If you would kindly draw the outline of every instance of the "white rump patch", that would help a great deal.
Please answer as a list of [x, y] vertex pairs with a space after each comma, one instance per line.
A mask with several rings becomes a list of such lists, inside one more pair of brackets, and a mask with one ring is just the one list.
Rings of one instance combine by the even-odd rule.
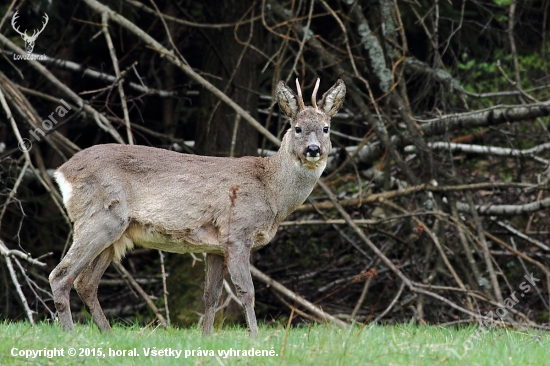
[[60, 188], [61, 193], [63, 198], [63, 202], [65, 206], [66, 206], [72, 195], [73, 190], [71, 186], [67, 181], [64, 176], [59, 170], [54, 173], [54, 177], [56, 181]]

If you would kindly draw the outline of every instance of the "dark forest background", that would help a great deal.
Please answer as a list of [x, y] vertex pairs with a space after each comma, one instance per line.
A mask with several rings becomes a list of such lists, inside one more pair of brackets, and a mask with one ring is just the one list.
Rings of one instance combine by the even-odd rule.
[[[53, 320], [54, 309], [47, 277], [70, 245], [72, 230], [51, 175], [55, 169], [79, 150], [101, 143], [134, 143], [194, 154], [222, 156], [269, 155], [289, 124], [272, 99], [276, 83], [283, 79], [294, 89], [294, 79], [299, 79], [307, 101], [318, 76], [324, 93], [339, 77], [347, 84], [346, 102], [331, 125], [333, 147], [328, 168], [309, 200], [284, 222], [273, 242], [252, 255], [258, 317], [268, 323], [283, 324], [292, 313], [294, 325], [320, 321], [318, 308], [345, 322], [405, 322], [449, 324], [476, 323], [476, 317], [506, 306], [505, 323], [544, 326], [548, 321], [550, 298], [550, 199], [549, 64], [548, 20], [550, 0], [293, 0], [61, 1], [13, 0], [0, 4], [0, 254], [0, 318], [15, 320]], [[201, 321], [204, 269], [202, 255], [175, 255], [136, 248], [119, 265], [109, 267], [100, 285], [99, 298], [108, 317], [131, 323], [150, 324], [156, 318], [187, 326]], [[18, 30], [41, 30], [47, 13], [48, 22], [36, 39], [33, 55], [44, 55], [40, 60], [21, 60], [26, 45], [11, 23], [16, 10]], [[219, 320], [239, 322], [243, 320], [230, 283], [225, 287]], [[516, 302], [510, 297], [526, 280], [526, 274], [540, 280]], [[84, 322], [90, 317], [73, 291], [73, 313]], [[65, 103], [72, 108], [53, 125], [44, 122]], [[292, 298], [297, 293], [311, 305]]]

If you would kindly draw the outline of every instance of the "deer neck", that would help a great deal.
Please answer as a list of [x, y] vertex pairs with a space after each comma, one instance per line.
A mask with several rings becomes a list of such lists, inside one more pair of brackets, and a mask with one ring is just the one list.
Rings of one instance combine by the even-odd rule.
[[306, 200], [312, 191], [323, 171], [326, 165], [326, 161], [315, 168], [308, 167], [302, 164], [298, 156], [292, 153], [289, 142], [290, 136], [288, 131], [283, 138], [281, 146], [277, 153], [268, 158], [264, 159], [265, 172], [269, 182], [267, 185], [272, 193], [277, 207], [277, 215], [281, 221]]

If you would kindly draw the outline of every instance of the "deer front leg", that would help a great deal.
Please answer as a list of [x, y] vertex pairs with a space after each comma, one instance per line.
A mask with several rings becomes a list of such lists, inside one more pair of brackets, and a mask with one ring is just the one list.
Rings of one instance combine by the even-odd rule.
[[241, 301], [245, 311], [245, 315], [249, 333], [252, 338], [258, 338], [258, 330], [256, 318], [254, 310], [254, 302], [255, 294], [250, 269], [250, 248], [242, 244], [237, 242], [230, 247], [227, 254], [227, 264], [229, 273], [233, 283], [236, 287], [238, 296]]
[[224, 262], [224, 258], [221, 256], [213, 254], [206, 254], [206, 275], [204, 295], [205, 307], [205, 313], [203, 325], [203, 335], [210, 335], [212, 332], [214, 319], [217, 305], [221, 296], [223, 280]]

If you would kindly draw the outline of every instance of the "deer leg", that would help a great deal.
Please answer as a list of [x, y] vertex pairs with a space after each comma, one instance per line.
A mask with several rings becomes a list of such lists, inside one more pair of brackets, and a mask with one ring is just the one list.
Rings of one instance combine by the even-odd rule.
[[256, 318], [254, 310], [254, 288], [250, 271], [250, 249], [246, 247], [239, 250], [234, 250], [238, 248], [229, 248], [227, 262], [228, 270], [231, 277], [232, 281], [236, 288], [238, 296], [241, 301], [245, 311], [245, 315], [249, 333], [252, 338], [258, 338], [258, 330]]
[[112, 330], [103, 312], [97, 297], [98, 286], [101, 278], [114, 257], [114, 250], [112, 246], [106, 249], [98, 256], [79, 274], [74, 283], [74, 287], [89, 311], [95, 323], [101, 331], [108, 332]]
[[50, 274], [49, 279], [52, 289], [55, 307], [56, 307], [61, 324], [64, 330], [72, 331], [74, 328], [70, 307], [70, 292], [72, 284], [81, 272], [98, 256], [121, 236], [128, 226], [128, 220], [122, 220], [111, 215], [105, 215], [95, 224], [89, 220], [86, 222], [79, 222], [75, 224], [74, 240], [72, 246], [59, 264]]
[[205, 313], [203, 327], [203, 335], [210, 335], [212, 332], [215, 314], [222, 291], [224, 264], [224, 259], [222, 256], [213, 254], [206, 254], [206, 269], [204, 297], [205, 305]]

